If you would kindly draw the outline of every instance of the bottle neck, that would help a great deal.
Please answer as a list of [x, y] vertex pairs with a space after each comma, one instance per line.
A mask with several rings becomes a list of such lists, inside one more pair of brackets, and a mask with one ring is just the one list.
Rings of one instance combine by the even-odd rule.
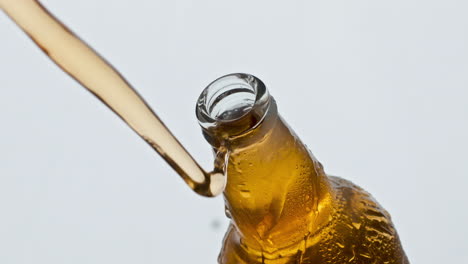
[[207, 126], [201, 122], [205, 136], [215, 149], [225, 148], [229, 154], [226, 160], [227, 184], [224, 192], [226, 204], [234, 224], [245, 246], [252, 249], [264, 252], [273, 252], [304, 240], [305, 237], [317, 231], [327, 222], [332, 211], [332, 199], [331, 190], [326, 176], [321, 165], [278, 114], [276, 102], [266, 91], [266, 96], [260, 106], [256, 105], [257, 101], [252, 101], [249, 110], [236, 119], [228, 120], [218, 119], [216, 124]]

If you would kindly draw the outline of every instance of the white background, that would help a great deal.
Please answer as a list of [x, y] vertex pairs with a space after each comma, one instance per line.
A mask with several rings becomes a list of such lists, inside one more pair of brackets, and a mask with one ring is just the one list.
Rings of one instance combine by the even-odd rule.
[[[284, 1], [156, 0], [152, 1], [92, 0], [46, 0], [44, 4], [121, 71], [145, 98], [185, 146], [209, 170], [212, 160], [209, 146], [203, 139], [194, 114], [195, 101], [202, 89], [215, 78], [230, 72], [248, 72], [261, 77], [277, 100], [280, 112], [324, 165], [328, 172], [350, 179], [371, 192], [392, 215], [411, 263], [468, 263], [468, 216], [467, 209], [468, 161], [468, 2], [461, 0], [409, 0], [382, 1], [360, 0]], [[196, 196], [164, 162], [115, 115], [51, 63], [5, 15], [0, 12], [0, 264], [165, 263], [215, 263], [227, 222], [224, 214], [222, 198], [208, 199]]]

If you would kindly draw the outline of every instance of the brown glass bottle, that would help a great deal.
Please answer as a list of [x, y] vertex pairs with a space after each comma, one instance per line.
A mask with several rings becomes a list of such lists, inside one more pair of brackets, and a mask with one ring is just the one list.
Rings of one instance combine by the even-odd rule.
[[224, 240], [224, 245], [219, 257], [219, 263], [227, 264], [282, 263], [357, 263], [387, 263], [409, 263], [400, 243], [398, 235], [391, 221], [390, 216], [366, 191], [346, 180], [336, 177], [326, 175], [322, 166], [278, 114], [276, 104], [261, 81], [254, 76], [243, 74], [233, 74], [219, 78], [208, 86], [199, 98], [197, 108], [197, 116], [202, 127], [204, 136], [218, 153], [221, 148], [229, 154], [226, 165], [227, 183], [224, 193], [227, 214], [232, 220]]

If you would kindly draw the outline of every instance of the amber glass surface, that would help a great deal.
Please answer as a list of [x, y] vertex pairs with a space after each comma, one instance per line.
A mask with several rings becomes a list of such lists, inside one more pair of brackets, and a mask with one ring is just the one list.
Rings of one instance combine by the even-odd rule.
[[[205, 115], [210, 115], [209, 109], [219, 109], [211, 116], [213, 123], [207, 124], [205, 119], [201, 120], [205, 136], [215, 149], [226, 148], [229, 154], [227, 166], [227, 184], [224, 193], [226, 204], [226, 212], [232, 221], [225, 237], [223, 248], [219, 257], [219, 263], [227, 264], [282, 263], [396, 263], [408, 263], [395, 229], [388, 214], [369, 193], [345, 179], [326, 175], [323, 167], [278, 114], [275, 102], [265, 89], [263, 83], [255, 77], [244, 74], [236, 74], [223, 77], [211, 84], [209, 88], [223, 89], [221, 93], [211, 92], [212, 98], [204, 98], [213, 104], [205, 109]], [[251, 86], [256, 98], [264, 100], [260, 106], [245, 89], [246, 84]], [[234, 120], [229, 113], [235, 111], [237, 104], [250, 111], [241, 111], [243, 115], [236, 114]], [[232, 100], [241, 100], [244, 95], [244, 103], [236, 104]]]

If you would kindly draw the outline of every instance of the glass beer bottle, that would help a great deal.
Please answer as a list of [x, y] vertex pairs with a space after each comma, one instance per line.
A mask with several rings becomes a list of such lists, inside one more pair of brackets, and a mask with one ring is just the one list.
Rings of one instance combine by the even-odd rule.
[[408, 262], [388, 213], [366, 192], [352, 183], [340, 178], [326, 175], [322, 166], [278, 114], [276, 104], [263, 83], [254, 76], [243, 74], [232, 74], [217, 79], [204, 90], [198, 101], [197, 114], [204, 135], [215, 151], [215, 165], [213, 171], [207, 172], [202, 169], [164, 125], [146, 103], [117, 71], [35, 0], [14, 1], [0, 0], [0, 9], [6, 12], [54, 62], [107, 105], [164, 158], [194, 191], [202, 195], [215, 196], [224, 190], [227, 214], [233, 221], [227, 232], [219, 259], [221, 264], [286, 264], [299, 263], [404, 264]]
[[264, 84], [256, 77], [245, 74], [232, 74], [220, 78], [211, 83], [202, 93], [197, 103], [196, 113], [204, 135], [216, 153], [223, 152], [227, 153], [225, 168], [227, 175], [227, 182], [224, 193], [227, 215], [231, 220], [218, 261], [223, 264], [242, 264], [269, 263], [273, 264], [300, 263], [361, 263], [398, 264], [409, 263], [388, 213], [374, 199], [370, 194], [347, 180], [325, 174], [323, 167], [288, 126], [278, 113], [275, 101], [269, 94]]

